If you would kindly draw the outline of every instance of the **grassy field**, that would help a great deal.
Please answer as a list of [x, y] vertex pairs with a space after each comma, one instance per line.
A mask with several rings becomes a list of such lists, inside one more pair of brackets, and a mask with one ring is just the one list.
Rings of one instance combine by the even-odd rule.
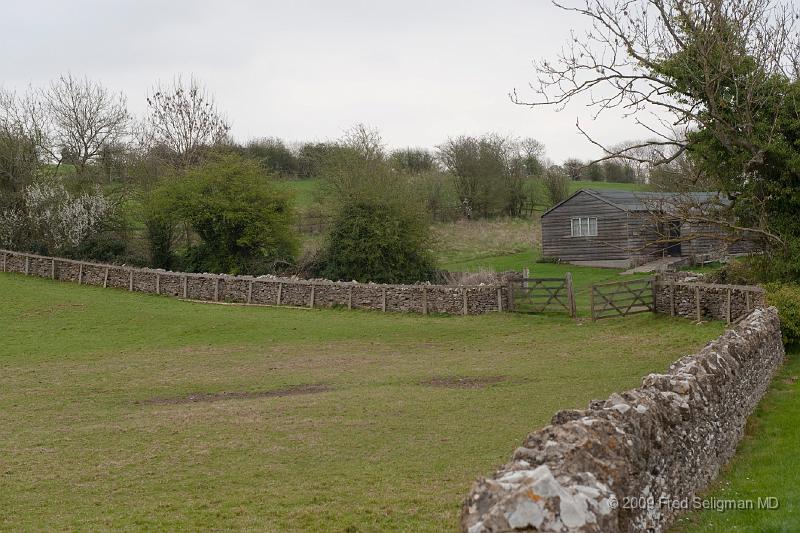
[[0, 374], [0, 530], [237, 530], [430, 531], [455, 530], [460, 503], [474, 478], [505, 462], [527, 432], [546, 423], [557, 409], [584, 406], [588, 400], [638, 385], [641, 376], [656, 371], [720, 333], [720, 324], [697, 326], [687, 321], [647, 315], [584, 325], [563, 318], [504, 314], [476, 317], [430, 317], [398, 314], [211, 305], [0, 274], [2, 344]]
[[[300, 211], [307, 209], [310, 205], [314, 203], [316, 193], [321, 185], [321, 179], [306, 179], [302, 180], [282, 180], [277, 182], [279, 186], [290, 192], [294, 195], [295, 204]], [[589, 189], [614, 189], [634, 191], [644, 191], [649, 190], [649, 186], [645, 184], [633, 183], [617, 183], [582, 181], [571, 181], [569, 184], [569, 192], [571, 194], [582, 188]], [[538, 196], [541, 198], [546, 198], [547, 194], [544, 188], [540, 186]]]
[[677, 532], [793, 532], [800, 531], [800, 485], [797, 480], [800, 469], [800, 349], [795, 349], [788, 357], [788, 362], [774, 382], [769, 392], [749, 421], [746, 434], [732, 462], [710, 490], [702, 496], [707, 499], [714, 498], [718, 500], [749, 500], [757, 502], [758, 498], [776, 497], [780, 507], [776, 510], [726, 510], [722, 512], [711, 510], [693, 513], [681, 519], [674, 529]]

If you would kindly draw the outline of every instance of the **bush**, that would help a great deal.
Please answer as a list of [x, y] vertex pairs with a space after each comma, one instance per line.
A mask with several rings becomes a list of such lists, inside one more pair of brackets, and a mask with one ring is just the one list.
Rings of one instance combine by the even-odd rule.
[[71, 256], [88, 241], [96, 237], [106, 230], [115, 213], [116, 207], [115, 203], [98, 189], [74, 194], [67, 190], [62, 182], [55, 179], [41, 179], [26, 186], [19, 195], [15, 204], [0, 211], [0, 247], [4, 247], [49, 255]]
[[777, 307], [779, 312], [784, 343], [788, 345], [797, 344], [800, 340], [800, 285], [792, 283], [775, 283], [767, 285], [767, 299], [769, 304]]
[[183, 268], [193, 271], [256, 275], [275, 271], [276, 263], [293, 262], [298, 246], [293, 227], [293, 213], [287, 196], [273, 187], [258, 164], [235, 155], [218, 156], [206, 165], [189, 170], [181, 178], [163, 185], [154, 192], [149, 201], [147, 226], [153, 260], [164, 268], [171, 263], [172, 239], [177, 225], [182, 224], [191, 229], [201, 240], [200, 244], [189, 243], [182, 256]]
[[388, 203], [369, 201], [356, 201], [343, 205], [333, 222], [323, 260], [324, 264], [321, 274], [328, 279], [353, 280], [362, 282], [395, 283], [411, 283], [430, 279], [435, 271], [434, 263], [429, 251], [430, 231], [427, 219], [411, 209], [406, 209], [398, 203]]
[[733, 260], [725, 264], [719, 268], [705, 275], [705, 281], [709, 283], [743, 285], [750, 285], [758, 283], [760, 280], [751, 263], [747, 258], [737, 260]]

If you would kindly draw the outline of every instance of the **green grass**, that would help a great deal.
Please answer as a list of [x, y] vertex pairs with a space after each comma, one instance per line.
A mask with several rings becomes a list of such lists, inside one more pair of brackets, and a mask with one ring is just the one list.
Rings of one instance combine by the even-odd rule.
[[569, 184], [569, 190], [571, 194], [581, 189], [590, 189], [603, 190], [610, 189], [630, 191], [640, 192], [650, 190], [650, 185], [638, 183], [623, 183], [603, 182], [581, 181], [571, 181]]
[[278, 180], [274, 182], [284, 190], [292, 194], [295, 207], [300, 211], [304, 211], [314, 204], [316, 199], [315, 196], [321, 185], [321, 179], [300, 179], [296, 180]]
[[758, 498], [776, 497], [780, 507], [776, 510], [726, 510], [722, 512], [711, 510], [696, 512], [681, 519], [675, 527], [675, 531], [694, 532], [728, 532], [732, 531], [759, 532], [800, 532], [800, 485], [798, 478], [800, 471], [800, 350], [796, 349], [789, 355], [788, 362], [776, 378], [769, 392], [749, 421], [746, 434], [732, 462], [703, 498], [722, 500], [751, 500], [757, 502]]
[[[638, 385], [643, 374], [664, 370], [670, 362], [719, 334], [720, 324], [697, 326], [686, 321], [648, 315], [581, 325], [564, 318], [503, 314], [474, 317], [433, 317], [338, 310], [310, 310], [211, 305], [4, 274], [0, 276], [2, 343], [0, 358], [0, 530], [80, 530], [439, 531], [456, 529], [459, 507], [473, 480], [503, 464], [528, 432], [545, 424], [557, 409], [583, 407], [587, 401]], [[330, 390], [314, 394], [180, 403], [147, 403], [152, 399], [183, 398], [194, 393], [273, 391], [310, 383], [324, 383]], [[434, 387], [424, 383], [436, 377], [498, 377], [498, 383], [478, 388]]]
[[[314, 203], [315, 199], [315, 195], [321, 186], [322, 179], [287, 180], [276, 181], [280, 186], [294, 195], [295, 205], [301, 211], [306, 209]], [[582, 181], [570, 181], [569, 188], [570, 195], [580, 189], [614, 189], [634, 191], [644, 191], [649, 190], [649, 186], [645, 184], [631, 183], [617, 183]], [[540, 197], [547, 197], [542, 187]]]

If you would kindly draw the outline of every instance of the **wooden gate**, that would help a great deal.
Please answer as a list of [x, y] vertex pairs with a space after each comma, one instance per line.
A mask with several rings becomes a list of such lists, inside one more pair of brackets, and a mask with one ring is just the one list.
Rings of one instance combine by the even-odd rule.
[[566, 311], [572, 318], [576, 317], [576, 307], [571, 273], [567, 273], [564, 278], [524, 278], [510, 283], [510, 310], [523, 313], [537, 313]]
[[646, 278], [621, 282], [615, 282], [592, 285], [590, 295], [591, 316], [593, 320], [612, 317], [625, 316], [647, 312], [655, 312], [655, 278]]

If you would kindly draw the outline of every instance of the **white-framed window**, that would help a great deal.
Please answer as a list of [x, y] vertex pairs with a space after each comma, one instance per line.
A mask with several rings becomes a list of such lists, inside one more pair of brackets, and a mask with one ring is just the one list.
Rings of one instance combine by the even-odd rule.
[[571, 237], [588, 237], [597, 236], [597, 217], [573, 217], [571, 220]]

